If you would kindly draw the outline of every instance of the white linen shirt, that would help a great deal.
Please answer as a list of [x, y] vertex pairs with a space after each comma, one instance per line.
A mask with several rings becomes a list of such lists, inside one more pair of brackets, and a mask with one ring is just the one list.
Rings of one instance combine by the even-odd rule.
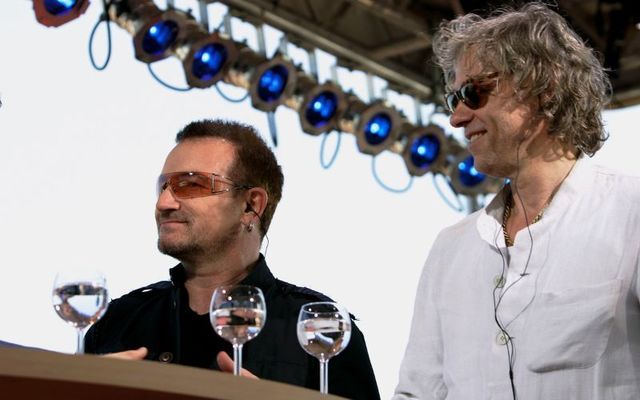
[[[620, 175], [580, 159], [559, 189], [540, 221], [518, 232], [514, 247], [506, 248], [501, 225], [505, 196], [497, 195], [490, 204], [440, 233], [425, 264], [418, 288], [410, 337], [400, 372], [400, 379], [393, 399], [502, 400], [512, 399], [507, 350], [495, 319], [495, 313], [511, 337], [514, 350], [513, 365], [514, 383], [518, 400], [640, 400], [640, 312], [638, 272], [640, 265], [640, 178]], [[503, 273], [504, 259], [504, 286], [495, 290], [495, 299], [503, 298], [494, 312], [494, 291]]]

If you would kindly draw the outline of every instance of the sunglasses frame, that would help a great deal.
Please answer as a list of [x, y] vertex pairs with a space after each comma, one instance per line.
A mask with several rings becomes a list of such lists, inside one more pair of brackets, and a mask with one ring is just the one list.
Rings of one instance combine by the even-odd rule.
[[[445, 93], [444, 98], [445, 107], [452, 115], [460, 102], [464, 103], [469, 109], [476, 110], [484, 106], [488, 100], [489, 94], [494, 90], [497, 85], [497, 72], [485, 75], [467, 79], [460, 87], [459, 89]], [[464, 94], [470, 88], [478, 99], [478, 103], [470, 101], [470, 96]]]
[[[245, 190], [252, 189], [254, 186], [242, 184], [237, 184], [229, 178], [219, 174], [211, 172], [193, 171], [179, 171], [160, 175], [157, 182], [157, 193], [158, 197], [168, 188], [170, 188], [173, 195], [179, 199], [187, 199], [203, 197], [226, 193], [232, 190]], [[210, 180], [210, 190], [197, 195], [188, 195], [180, 194], [181, 192], [180, 188], [178, 188], [177, 193], [175, 187], [172, 183], [174, 178], [180, 176], [185, 176], [185, 175], [189, 177], [196, 176], [204, 177]], [[215, 190], [217, 181], [231, 186], [220, 190]]]

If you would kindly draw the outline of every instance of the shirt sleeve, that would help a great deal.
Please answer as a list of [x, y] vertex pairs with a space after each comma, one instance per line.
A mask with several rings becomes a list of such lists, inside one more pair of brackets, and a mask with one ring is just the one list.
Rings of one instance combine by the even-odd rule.
[[367, 349], [364, 336], [352, 320], [352, 332], [350, 342], [343, 352], [329, 362], [329, 393], [355, 400], [379, 400], [380, 396], [376, 380]]
[[414, 311], [408, 344], [405, 353], [400, 369], [399, 381], [392, 399], [397, 400], [417, 399], [426, 400], [441, 400], [446, 398], [447, 388], [443, 379], [443, 348], [439, 313], [436, 306], [434, 288], [437, 287], [432, 277], [434, 268], [438, 266], [439, 260], [436, 241], [423, 269], [420, 279], [415, 300]]

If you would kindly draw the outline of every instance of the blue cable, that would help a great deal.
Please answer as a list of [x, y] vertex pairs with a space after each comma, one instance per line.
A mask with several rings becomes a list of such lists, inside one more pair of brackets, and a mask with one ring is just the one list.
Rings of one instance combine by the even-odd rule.
[[[103, 0], [104, 13], [100, 16], [93, 28], [90, 35], [88, 47], [90, 61], [92, 65], [96, 70], [100, 71], [104, 70], [107, 66], [110, 60], [112, 49], [112, 42], [109, 16], [107, 11], [107, 7], [106, 0]], [[92, 47], [95, 34], [101, 22], [106, 22], [107, 36], [107, 53], [106, 58], [102, 66], [98, 66], [94, 59]]]
[[172, 90], [182, 92], [186, 92], [191, 90], [192, 88], [191, 87], [183, 88], [176, 87], [169, 84], [165, 82], [156, 75], [152, 68], [152, 64], [150, 63], [148, 64], [147, 64], [149, 72], [155, 80], [163, 86]]
[[324, 162], [324, 152], [327, 138], [331, 132], [326, 132], [323, 136], [320, 149], [320, 163], [323, 168], [326, 169], [330, 168], [336, 160], [341, 144], [341, 140], [342, 134], [340, 131], [336, 131], [337, 135], [337, 141], [334, 152], [328, 163]]
[[376, 158], [375, 155], [372, 159], [372, 173], [377, 183], [384, 189], [393, 193], [402, 193], [406, 192], [411, 188], [413, 181], [413, 176], [410, 176], [409, 182], [405, 188], [399, 189], [393, 188], [385, 184], [380, 178], [377, 173], [376, 166]]
[[222, 97], [226, 100], [230, 102], [236, 103], [240, 103], [247, 99], [249, 96], [249, 91], [242, 97], [238, 99], [233, 99], [226, 95], [220, 88], [217, 82], [215, 86], [215, 87], [217, 91], [220, 95]]
[[432, 174], [433, 178], [433, 183], [436, 190], [444, 202], [451, 208], [457, 212], [464, 212], [464, 207], [460, 199], [460, 195], [456, 191], [451, 182], [448, 176], [442, 175], [455, 197], [458, 203], [457, 207], [445, 196], [440, 187], [436, 179], [436, 174]]

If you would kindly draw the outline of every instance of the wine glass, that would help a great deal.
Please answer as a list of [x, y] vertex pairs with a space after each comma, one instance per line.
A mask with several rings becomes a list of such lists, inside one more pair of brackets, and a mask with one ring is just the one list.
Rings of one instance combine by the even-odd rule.
[[83, 270], [70, 270], [57, 273], [54, 282], [52, 294], [54, 310], [62, 319], [77, 329], [77, 343], [76, 354], [84, 354], [84, 329], [99, 320], [106, 311], [108, 304], [108, 294], [105, 277], [99, 271]]
[[345, 307], [332, 302], [313, 302], [302, 306], [298, 317], [297, 332], [298, 341], [304, 350], [309, 354], [317, 358], [320, 362], [320, 393], [328, 394], [328, 365], [329, 359], [338, 354], [347, 347], [351, 336], [351, 318]]
[[239, 376], [242, 365], [242, 350], [243, 344], [257, 336], [265, 324], [266, 318], [266, 305], [262, 291], [256, 287], [245, 285], [238, 285], [234, 286], [221, 286], [214, 291], [210, 305], [210, 321], [215, 331], [218, 335], [231, 343], [233, 347], [234, 363], [234, 375]]

